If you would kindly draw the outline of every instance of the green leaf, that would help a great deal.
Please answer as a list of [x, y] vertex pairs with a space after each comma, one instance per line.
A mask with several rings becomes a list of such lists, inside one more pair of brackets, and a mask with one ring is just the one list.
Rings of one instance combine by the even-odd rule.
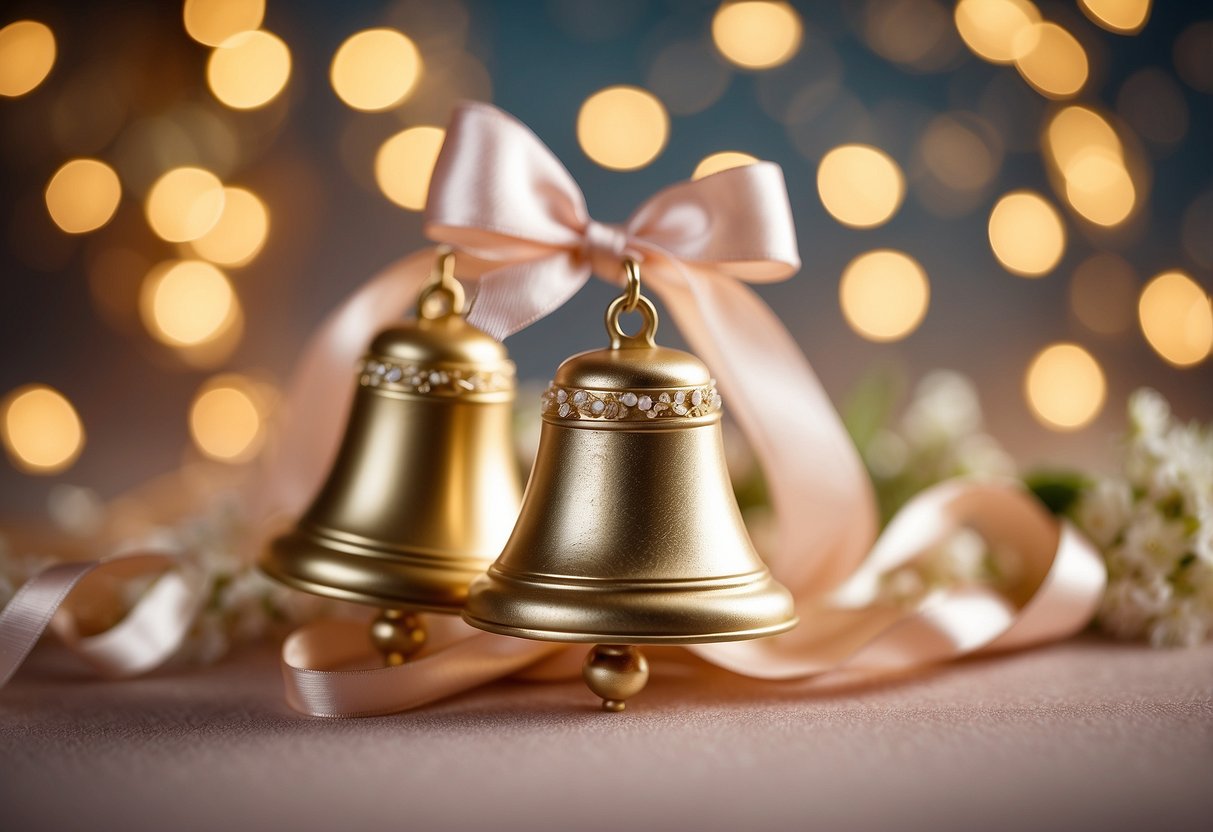
[[861, 451], [866, 448], [878, 431], [889, 424], [895, 404], [904, 392], [905, 384], [904, 373], [891, 366], [877, 366], [865, 373], [846, 398], [841, 409], [844, 424], [853, 441]]
[[1030, 473], [1024, 477], [1025, 484], [1046, 507], [1055, 515], [1065, 515], [1072, 509], [1083, 491], [1091, 484], [1089, 479], [1079, 472], [1075, 471], [1047, 470], [1039, 470]]

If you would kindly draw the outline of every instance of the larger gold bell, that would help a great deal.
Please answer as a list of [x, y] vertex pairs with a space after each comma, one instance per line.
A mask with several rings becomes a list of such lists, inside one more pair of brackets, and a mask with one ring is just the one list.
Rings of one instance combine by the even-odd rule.
[[463, 319], [463, 291], [453, 276], [451, 254], [439, 259], [434, 281], [422, 292], [416, 318], [385, 330], [375, 337], [357, 372], [357, 387], [345, 434], [327, 481], [294, 529], [271, 543], [260, 565], [265, 572], [284, 583], [315, 594], [381, 607], [386, 611], [372, 627], [372, 640], [391, 664], [397, 664], [421, 647], [425, 635], [413, 610], [457, 614], [464, 605], [468, 584], [498, 555], [517, 517], [522, 492], [511, 429], [516, 373], [501, 344]]
[[[533, 639], [596, 643], [585, 667], [585, 680], [609, 710], [622, 710], [624, 699], [640, 690], [647, 677], [647, 663], [631, 645], [700, 643], [749, 639], [783, 632], [796, 624], [791, 594], [774, 580], [749, 541], [728, 477], [720, 428], [721, 402], [706, 366], [690, 353], [655, 346], [656, 310], [639, 292], [639, 274], [629, 262], [629, 293], [613, 302], [606, 315], [611, 348], [582, 353], [563, 362], [544, 398], [540, 444], [517, 524], [499, 559], [471, 587], [463, 618], [472, 625], [490, 632]], [[645, 317], [644, 329], [634, 337], [620, 330], [619, 316], [630, 304]]]

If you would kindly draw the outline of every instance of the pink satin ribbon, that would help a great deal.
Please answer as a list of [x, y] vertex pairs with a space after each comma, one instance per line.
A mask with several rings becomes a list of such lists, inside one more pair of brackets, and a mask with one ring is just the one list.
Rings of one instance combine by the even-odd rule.
[[[1106, 576], [1098, 552], [1072, 528], [1054, 520], [1022, 486], [1008, 482], [952, 481], [928, 490], [907, 505], [876, 541], [876, 502], [858, 454], [807, 361], [780, 321], [745, 283], [786, 279], [800, 266], [782, 173], [776, 165], [760, 163], [670, 187], [649, 200], [622, 226], [603, 225], [589, 218], [583, 196], [564, 167], [527, 127], [491, 106], [470, 103], [456, 110], [431, 183], [426, 232], [461, 249], [460, 277], [475, 280], [477, 292], [470, 320], [501, 339], [558, 308], [595, 273], [617, 282], [624, 255], [641, 260], [644, 288], [659, 297], [690, 345], [709, 366], [764, 469], [778, 525], [778, 543], [768, 565], [794, 593], [802, 624], [776, 639], [692, 647], [702, 658], [739, 673], [765, 679], [795, 679], [844, 670], [884, 672], [914, 668], [980, 651], [1016, 648], [1067, 636], [1081, 628], [1096, 610]], [[320, 621], [291, 635], [283, 649], [283, 670], [288, 702], [299, 711], [319, 716], [358, 716], [410, 709], [511, 674], [560, 679], [576, 672], [583, 650], [484, 634], [453, 619], [431, 618], [431, 646], [421, 659], [398, 668], [375, 667], [363, 624]], [[433, 252], [418, 252], [371, 280], [325, 322], [305, 351], [286, 397], [284, 429], [254, 495], [264, 515], [295, 516], [319, 487], [339, 441], [351, 389], [351, 369], [373, 333], [408, 310], [430, 270]], [[1022, 575], [1010, 594], [972, 586], [934, 592], [909, 610], [881, 603], [882, 576], [916, 561], [962, 527], [1020, 555]], [[9, 662], [37, 627], [35, 617], [18, 615], [19, 645], [0, 660]], [[43, 587], [44, 601], [71, 588], [60, 578]], [[764, 406], [776, 394], [779, 407]]]
[[[70, 648], [103, 675], [111, 677], [135, 676], [153, 669], [169, 658], [180, 646], [204, 600], [201, 577], [169, 555], [137, 554], [96, 561], [60, 563], [45, 569], [26, 582], [0, 612], [0, 687], [6, 684], [47, 629], [51, 627]], [[73, 589], [93, 575], [105, 574], [122, 581], [153, 574], [159, 576], [118, 624], [96, 635], [80, 635], [68, 601]]]

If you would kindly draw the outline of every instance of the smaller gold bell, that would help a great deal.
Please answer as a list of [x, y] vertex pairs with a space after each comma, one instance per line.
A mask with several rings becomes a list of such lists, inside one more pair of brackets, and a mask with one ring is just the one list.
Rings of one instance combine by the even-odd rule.
[[295, 529], [271, 542], [260, 564], [263, 571], [289, 586], [323, 596], [383, 607], [369, 634], [388, 664], [399, 664], [423, 646], [426, 634], [416, 610], [457, 614], [465, 601], [468, 584], [499, 552], [517, 516], [522, 489], [511, 432], [516, 373], [501, 344], [463, 319], [464, 293], [453, 273], [453, 256], [448, 251], [438, 258], [433, 279], [419, 296], [416, 318], [386, 329], [374, 338], [358, 372], [358, 383], [345, 434], [327, 480]]
[[[470, 586], [464, 617], [469, 624], [494, 633], [544, 640], [594, 643], [582, 673], [607, 710], [622, 710], [626, 699], [642, 690], [649, 674], [646, 660], [633, 645], [703, 643], [757, 638], [789, 630], [796, 622], [790, 593], [776, 582], [751, 546], [728, 477], [720, 428], [721, 404], [707, 367], [690, 353], [655, 346], [656, 309], [639, 291], [639, 270], [628, 262], [628, 291], [609, 306], [606, 316], [611, 348], [582, 353], [563, 362], [543, 400], [543, 424], [536, 458], [516, 527], [498, 560]], [[644, 329], [633, 337], [620, 329], [620, 314], [635, 309], [645, 317]]]

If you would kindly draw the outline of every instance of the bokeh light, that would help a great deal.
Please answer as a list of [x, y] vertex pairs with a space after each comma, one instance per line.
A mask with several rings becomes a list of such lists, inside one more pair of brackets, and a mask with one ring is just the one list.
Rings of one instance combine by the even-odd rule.
[[53, 67], [56, 56], [56, 45], [53, 33], [45, 24], [30, 20], [20, 20], [7, 25], [0, 30], [0, 96], [15, 97], [24, 95], [35, 89], [47, 76]]
[[1213, 94], [1213, 48], [1209, 47], [1213, 39], [1213, 20], [1203, 20], [1190, 25], [1178, 37], [1173, 48], [1173, 58], [1176, 69], [1182, 79], [1192, 88], [1202, 92]]
[[944, 115], [932, 120], [923, 135], [920, 147], [921, 154], [931, 172], [943, 183], [954, 190], [963, 191], [977, 190], [986, 186], [997, 173], [999, 158], [978, 130], [952, 116]]
[[885, 223], [896, 211], [902, 202], [905, 187], [902, 172], [895, 162], [881, 150], [867, 145], [850, 144], [834, 148], [823, 157], [817, 172], [817, 190], [826, 209], [837, 221], [852, 227], [869, 228]]
[[65, 470], [74, 463], [84, 446], [85, 437], [82, 423], [73, 406], [61, 393], [46, 385], [35, 384], [25, 386], [11, 392], [0, 406], [0, 436], [11, 461], [20, 469], [28, 473], [41, 474], [53, 474]]
[[991, 213], [988, 225], [989, 240], [995, 256], [1004, 267], [1015, 274], [1028, 277], [1039, 277], [1051, 271], [1061, 259], [1065, 246], [1065, 232], [1062, 220], [1056, 209], [1039, 194], [1027, 189], [1007, 194], [998, 201]]
[[265, 413], [255, 385], [244, 377], [232, 374], [224, 374], [208, 380], [197, 393], [190, 408], [189, 427], [194, 444], [206, 457], [230, 463], [242, 463], [253, 459], [262, 448], [266, 437]]
[[222, 211], [217, 221], [210, 230], [190, 243], [193, 253], [200, 257], [222, 265], [234, 267], [245, 265], [253, 260], [265, 244], [269, 228], [269, 215], [267, 207], [257, 196], [247, 189], [236, 187], [225, 187]]
[[1057, 168], [1064, 173], [1080, 156], [1093, 150], [1103, 151], [1119, 157], [1123, 157], [1123, 148], [1120, 138], [1106, 119], [1088, 107], [1073, 105], [1062, 108], [1049, 121], [1045, 131], [1046, 149]]
[[45, 201], [52, 220], [65, 232], [76, 234], [92, 231], [108, 223], [116, 211], [121, 195], [121, 186], [116, 172], [105, 163], [95, 159], [74, 159], [63, 165], [52, 177], [45, 190]]
[[1082, 216], [1095, 224], [1103, 226], [1114, 226], [1123, 222], [1133, 210], [1136, 198], [1136, 190], [1132, 180], [1119, 157], [1104, 151], [1095, 150], [1081, 154], [1062, 171], [1065, 179], [1065, 196], [1070, 205]]
[[627, 86], [614, 86], [599, 91], [588, 97], [579, 110], [576, 125], [578, 140], [585, 153], [594, 161], [606, 168], [617, 170], [634, 170], [649, 164], [664, 148], [668, 138], [669, 120], [664, 107], [658, 99], [645, 90]]
[[859, 334], [870, 341], [885, 342], [901, 339], [915, 330], [924, 318], [929, 304], [929, 284], [925, 271], [913, 258], [901, 252], [886, 249], [865, 253], [851, 261], [844, 271], [840, 284], [840, 301], [845, 320]]
[[721, 151], [709, 155], [699, 162], [692, 174], [692, 180], [697, 180], [718, 172], [755, 163], [760, 160], [747, 153], [736, 151]]
[[1152, 4], [1151, 0], [1078, 0], [1079, 6], [1089, 18], [1107, 30], [1123, 34], [1132, 34], [1141, 30], [1148, 19]]
[[387, 27], [358, 32], [343, 42], [335, 54], [330, 71], [330, 80], [335, 91], [342, 101], [354, 109], [365, 111], [378, 111], [388, 109], [402, 102], [413, 90], [421, 76], [423, 65], [419, 51], [413, 41], [399, 31]]
[[[1117, 108], [1119, 113], [1138, 134], [1154, 144], [1167, 147], [1180, 143], [1187, 132], [1190, 120], [1188, 106], [1182, 90], [1172, 76], [1157, 68], [1149, 67], [1136, 72], [1125, 81], [1117, 95]], [[1213, 50], [1213, 37], [1209, 46]]]
[[383, 143], [376, 154], [374, 167], [376, 183], [389, 200], [409, 210], [420, 211], [425, 208], [431, 176], [445, 135], [445, 130], [432, 126], [419, 126], [406, 129], [392, 136]]
[[218, 46], [235, 34], [259, 28], [264, 18], [265, 0], [185, 0], [183, 7], [183, 20], [186, 31], [194, 40], [209, 46]]
[[200, 345], [218, 338], [232, 324], [239, 303], [227, 277], [215, 265], [202, 261], [186, 260], [160, 264], [151, 270], [145, 279], [140, 291], [140, 314], [149, 333], [160, 342], [176, 347], [186, 347]]
[[865, 3], [862, 29], [865, 41], [876, 53], [889, 60], [919, 72], [931, 72], [943, 69], [951, 63], [958, 50], [959, 42], [952, 30], [952, 13], [942, 0], [883, 0]]
[[646, 85], [674, 115], [687, 115], [700, 112], [717, 102], [727, 89], [733, 74], [729, 67], [711, 47], [700, 39], [676, 41], [661, 49], [654, 58], [645, 79]]
[[1163, 359], [1176, 366], [1183, 367], [1194, 365], [1205, 359], [1213, 348], [1213, 307], [1208, 294], [1187, 275], [1179, 271], [1170, 271], [1157, 276], [1149, 282], [1142, 292], [1138, 305], [1138, 312], [1141, 328], [1148, 342]]
[[225, 201], [225, 192], [222, 184], [213, 173], [198, 167], [178, 167], [165, 173], [153, 183], [146, 201], [146, 216], [153, 231], [164, 240], [171, 242], [186, 242], [200, 238], [215, 227], [223, 213]]
[[1103, 371], [1093, 356], [1080, 346], [1070, 343], [1058, 343], [1050, 346], [1038, 353], [1029, 366], [1025, 381], [1026, 397], [1033, 413], [1041, 423], [1053, 429], [1074, 430], [1089, 424], [1100, 412], [1106, 398], [1106, 383]]
[[1128, 330], [1134, 322], [1138, 289], [1136, 276], [1130, 264], [1118, 255], [1108, 252], [1098, 252], [1085, 259], [1074, 271], [1069, 288], [1070, 307], [1078, 321], [1091, 331], [1108, 336], [1119, 335]]
[[1047, 97], [1058, 99], [1068, 98], [1078, 94], [1088, 80], [1089, 64], [1085, 50], [1069, 31], [1054, 23], [1042, 22], [1031, 25], [1030, 29], [1021, 30], [1016, 36], [1017, 42], [1015, 64], [1020, 73], [1031, 86]]
[[290, 75], [291, 65], [290, 53], [285, 43], [276, 36], [263, 30], [252, 30], [233, 35], [213, 50], [207, 64], [207, 82], [212, 92], [219, 101], [234, 109], [254, 109], [266, 105], [280, 94], [285, 87]]
[[787, 62], [799, 49], [803, 36], [803, 26], [798, 13], [788, 3], [765, 0], [743, 0], [723, 3], [712, 19], [712, 38], [721, 54], [732, 63], [747, 69], [767, 69]]
[[957, 30], [965, 44], [979, 57], [996, 64], [1011, 64], [1034, 46], [1034, 26], [1040, 22], [1041, 16], [1035, 5], [1027, 0], [959, 0], [954, 10], [954, 20]]

